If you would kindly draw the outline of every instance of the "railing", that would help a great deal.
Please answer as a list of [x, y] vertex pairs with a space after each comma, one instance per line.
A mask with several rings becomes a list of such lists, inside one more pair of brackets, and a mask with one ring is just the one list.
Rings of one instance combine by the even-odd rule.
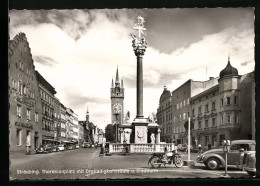
[[[130, 153], [145, 153], [160, 152], [164, 152], [165, 147], [167, 147], [167, 150], [170, 151], [175, 149], [174, 146], [174, 144], [172, 143], [154, 144], [148, 143], [146, 144], [127, 144], [127, 145], [129, 149]], [[110, 145], [109, 143], [109, 152], [112, 153], [119, 153], [123, 152], [124, 146], [124, 144], [115, 143], [111, 143]]]

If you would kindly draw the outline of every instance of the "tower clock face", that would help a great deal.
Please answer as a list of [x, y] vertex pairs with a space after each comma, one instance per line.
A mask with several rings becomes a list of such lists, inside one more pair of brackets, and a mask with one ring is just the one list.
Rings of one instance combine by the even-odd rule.
[[113, 109], [115, 114], [117, 114], [121, 113], [122, 107], [119, 103], [117, 103], [113, 105]]

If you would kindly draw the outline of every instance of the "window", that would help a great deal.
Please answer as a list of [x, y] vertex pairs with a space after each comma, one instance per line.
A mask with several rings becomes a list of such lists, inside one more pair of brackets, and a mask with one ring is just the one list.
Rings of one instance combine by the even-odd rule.
[[39, 123], [37, 122], [39, 122], [38, 113], [39, 112], [35, 112], [35, 122]]
[[251, 150], [249, 148], [249, 144], [235, 144], [231, 146], [230, 149], [231, 150], [240, 150], [242, 148], [246, 151], [247, 150]]
[[201, 112], [201, 105], [198, 110], [198, 114], [202, 113]]
[[205, 120], [205, 128], [208, 128], [208, 120]]
[[177, 109], [179, 109], [179, 103], [177, 103]]
[[231, 118], [229, 114], [227, 117], [227, 123], [231, 123]]
[[216, 141], [217, 143], [217, 139], [216, 135], [213, 135], [212, 138], [212, 144], [214, 147], [215, 145], [214, 146], [215, 143]]
[[225, 105], [224, 104], [224, 101], [222, 97], [221, 99], [221, 106]]
[[19, 105], [17, 105], [17, 117], [20, 118], [21, 118], [21, 106]]
[[205, 146], [208, 145], [209, 141], [209, 136], [205, 136]]
[[180, 115], [180, 117], [179, 121], [181, 121], [182, 115]]
[[224, 124], [224, 116], [221, 116], [221, 124]]
[[27, 109], [27, 121], [31, 120], [31, 116], [30, 118], [31, 113], [30, 109]]
[[192, 116], [196, 115], [195, 114], [195, 109], [193, 109], [192, 112]]
[[225, 98], [227, 99], [227, 105], [230, 105], [231, 104], [230, 99], [230, 97]]
[[184, 99], [183, 104], [183, 106], [186, 106], [186, 101]]
[[205, 107], [205, 112], [208, 112], [208, 104], [206, 104]]
[[26, 145], [29, 146], [31, 145], [31, 134], [30, 136], [31, 132], [30, 131], [26, 131]]
[[212, 127], [216, 126], [216, 118], [212, 118]]
[[175, 115], [173, 118], [173, 121], [175, 124], [176, 120]]
[[201, 129], [201, 121], [199, 121], [198, 124], [198, 129]]
[[234, 105], [237, 105], [238, 103], [238, 97], [236, 96], [234, 96]]
[[237, 123], [238, 123], [238, 115], [234, 115], [234, 122]]
[[187, 119], [186, 118], [186, 113], [183, 113], [183, 120]]
[[187, 105], [189, 105], [189, 97], [187, 100]]
[[215, 110], [216, 109], [215, 105], [215, 101], [213, 102], [212, 103], [212, 110]]
[[21, 129], [17, 129], [16, 136], [17, 146], [18, 146], [22, 145], [21, 141], [21, 137], [22, 131]]
[[182, 102], [180, 102], [180, 108], [182, 108]]
[[223, 139], [224, 141], [225, 139], [225, 135], [220, 135], [219, 140], [220, 138], [220, 146], [222, 146]]

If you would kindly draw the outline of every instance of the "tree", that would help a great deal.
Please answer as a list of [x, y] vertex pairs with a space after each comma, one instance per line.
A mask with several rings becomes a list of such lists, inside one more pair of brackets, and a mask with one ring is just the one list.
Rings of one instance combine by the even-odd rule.
[[114, 142], [115, 140], [115, 132], [116, 130], [115, 125], [109, 124], [108, 124], [105, 129], [105, 133], [106, 141], [110, 142]]

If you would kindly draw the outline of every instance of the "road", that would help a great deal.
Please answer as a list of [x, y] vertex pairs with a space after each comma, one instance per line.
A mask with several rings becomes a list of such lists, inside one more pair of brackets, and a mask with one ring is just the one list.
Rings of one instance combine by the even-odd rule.
[[[161, 178], [216, 178], [223, 177], [227, 178], [232, 177], [238, 177], [249, 178], [246, 172], [231, 168], [228, 169], [228, 176], [224, 177], [224, 169], [213, 171], [207, 170], [203, 164], [196, 164], [196, 167], [192, 169], [188, 167], [177, 168], [173, 165], [169, 165], [158, 169], [153, 169], [147, 164], [150, 154], [145, 154], [140, 155], [134, 154], [125, 156], [121, 155], [103, 156], [99, 156], [100, 148], [82, 148], [80, 149], [71, 150], [63, 152], [55, 152], [47, 154], [36, 154], [27, 156], [23, 154], [10, 154], [10, 177], [12, 180], [17, 179], [19, 180], [24, 179], [36, 180], [41, 179], [45, 179], [49, 180], [54, 179], [123, 179], [127, 178], [132, 179], [141, 179], [148, 178], [152, 179]], [[195, 160], [197, 155], [196, 153], [191, 153], [191, 159]], [[183, 160], [187, 159], [187, 154], [183, 154], [182, 157]]]

